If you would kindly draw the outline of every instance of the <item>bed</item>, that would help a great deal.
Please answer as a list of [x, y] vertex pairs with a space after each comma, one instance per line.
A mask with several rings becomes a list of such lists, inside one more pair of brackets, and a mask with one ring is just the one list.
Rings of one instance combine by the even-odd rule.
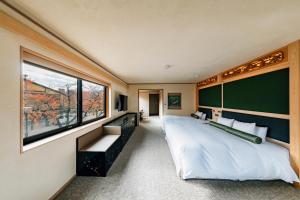
[[186, 116], [165, 116], [162, 120], [162, 127], [165, 132], [167, 141], [172, 157], [174, 161], [177, 175], [184, 179], [211, 179], [248, 180], [269, 180], [280, 179], [289, 183], [298, 182], [300, 181], [290, 165], [288, 149], [269, 142], [265, 142], [261, 144], [255, 144], [237, 137], [215, 127], [209, 125], [207, 121], [201, 120]]

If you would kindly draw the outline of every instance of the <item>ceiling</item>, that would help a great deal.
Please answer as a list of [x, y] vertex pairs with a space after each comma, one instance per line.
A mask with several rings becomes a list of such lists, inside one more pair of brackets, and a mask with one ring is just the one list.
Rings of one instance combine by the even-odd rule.
[[281, 47], [295, 40], [300, 39], [300, 0], [271, 0], [267, 1], [255, 0], [248, 1], [232, 0], [12, 0], [8, 1], [35, 19], [68, 42], [101, 64], [110, 71], [128, 83], [194, 83], [229, 68], [243, 63], [256, 57]]

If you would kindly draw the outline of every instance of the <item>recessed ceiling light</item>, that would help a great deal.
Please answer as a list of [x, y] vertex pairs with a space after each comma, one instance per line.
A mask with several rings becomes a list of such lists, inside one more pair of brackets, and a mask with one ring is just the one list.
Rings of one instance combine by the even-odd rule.
[[171, 68], [173, 66], [168, 64], [163, 67], [166, 69], [166, 70]]

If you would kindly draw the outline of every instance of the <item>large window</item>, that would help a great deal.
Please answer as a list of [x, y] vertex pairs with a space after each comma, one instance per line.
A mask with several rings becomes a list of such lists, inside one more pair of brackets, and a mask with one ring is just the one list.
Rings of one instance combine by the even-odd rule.
[[82, 124], [97, 120], [106, 116], [105, 109], [106, 88], [105, 86], [83, 80], [51, 70], [27, 62], [23, 62], [23, 143], [27, 144], [38, 140], [61, 132], [73, 128]]
[[105, 116], [105, 86], [100, 85], [86, 81], [82, 81], [82, 121], [85, 122], [97, 119], [102, 117]]

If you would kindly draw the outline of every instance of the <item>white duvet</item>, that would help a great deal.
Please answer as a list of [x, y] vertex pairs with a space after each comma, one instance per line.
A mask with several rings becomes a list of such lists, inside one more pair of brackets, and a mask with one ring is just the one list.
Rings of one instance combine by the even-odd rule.
[[166, 138], [174, 161], [177, 173], [181, 178], [186, 179], [198, 178], [199, 179], [219, 179], [242, 180], [265, 180], [280, 179], [290, 183], [300, 181], [290, 165], [288, 150], [277, 145], [267, 142], [260, 144], [255, 144], [242, 139], [228, 133], [215, 127], [210, 126], [206, 121], [189, 117], [169, 116], [163, 117], [163, 128], [166, 134]]

